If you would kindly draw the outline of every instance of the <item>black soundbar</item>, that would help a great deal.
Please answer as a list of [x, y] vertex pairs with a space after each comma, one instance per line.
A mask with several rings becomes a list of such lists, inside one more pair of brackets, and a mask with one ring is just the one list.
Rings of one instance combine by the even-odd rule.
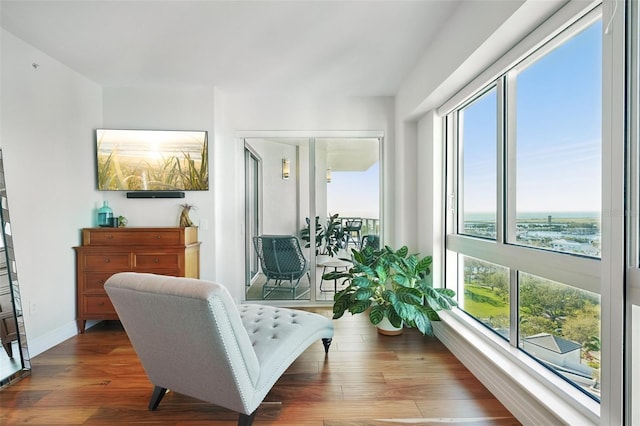
[[182, 191], [135, 191], [126, 193], [127, 198], [133, 198], [137, 199], [144, 198], [185, 198], [185, 193]]

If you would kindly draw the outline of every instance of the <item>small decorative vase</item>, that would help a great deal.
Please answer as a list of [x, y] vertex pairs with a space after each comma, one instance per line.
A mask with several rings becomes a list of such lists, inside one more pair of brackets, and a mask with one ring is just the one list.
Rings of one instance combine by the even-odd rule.
[[395, 336], [400, 334], [404, 331], [402, 327], [397, 327], [393, 326], [386, 316], [385, 316], [380, 323], [376, 325], [378, 333], [384, 335], [391, 336]]
[[97, 210], [97, 225], [100, 227], [108, 227], [112, 226], [111, 223], [113, 216], [113, 210], [109, 206], [107, 201], [103, 201], [103, 206]]

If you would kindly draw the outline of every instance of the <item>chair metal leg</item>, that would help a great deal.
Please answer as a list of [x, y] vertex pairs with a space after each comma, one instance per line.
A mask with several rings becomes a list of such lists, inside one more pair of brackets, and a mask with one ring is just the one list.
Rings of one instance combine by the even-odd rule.
[[256, 415], [257, 411], [257, 408], [254, 412], [248, 415], [243, 413], [239, 413], [238, 426], [251, 426]]
[[332, 339], [333, 338], [323, 338], [322, 341], [325, 351], [325, 354], [328, 354], [329, 346], [331, 345]]
[[151, 411], [155, 410], [163, 398], [167, 390], [166, 388], [163, 388], [159, 386], [155, 386], [149, 403], [148, 408]]
[[2, 345], [5, 349], [9, 358], [13, 360], [13, 356], [12, 343], [11, 341], [4, 343], [3, 341]]

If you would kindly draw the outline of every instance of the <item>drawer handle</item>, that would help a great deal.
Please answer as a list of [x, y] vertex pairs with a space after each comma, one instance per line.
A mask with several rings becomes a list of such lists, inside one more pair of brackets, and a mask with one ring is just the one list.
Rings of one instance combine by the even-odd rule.
[[111, 239], [110, 240], [114, 238], [114, 236], [110, 234], [110, 235], [107, 236], [107, 239]]
[[154, 258], [154, 263], [159, 263], [160, 262], [159, 258], [155, 257], [157, 258]]
[[98, 283], [102, 285], [106, 284], [105, 283], [105, 280], [101, 279], [97, 281], [99, 282]]
[[161, 236], [160, 235], [156, 235], [156, 239], [159, 239], [157, 240], [161, 239]]
[[101, 302], [98, 302], [98, 306], [104, 306], [104, 302], [103, 301], [99, 301]]
[[104, 258], [104, 263], [110, 263], [110, 259], [108, 258]]

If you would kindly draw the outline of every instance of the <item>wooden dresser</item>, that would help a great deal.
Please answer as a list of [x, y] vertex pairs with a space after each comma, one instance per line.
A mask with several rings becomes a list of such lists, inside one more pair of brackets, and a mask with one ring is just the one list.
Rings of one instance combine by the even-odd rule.
[[77, 318], [79, 332], [83, 334], [87, 319], [107, 320], [112, 319], [119, 319], [103, 287], [107, 279], [115, 273], [127, 271], [144, 272], [183, 277], [199, 278], [199, 245], [196, 226], [187, 228], [87, 228], [82, 230], [82, 245], [74, 248], [76, 252]]

